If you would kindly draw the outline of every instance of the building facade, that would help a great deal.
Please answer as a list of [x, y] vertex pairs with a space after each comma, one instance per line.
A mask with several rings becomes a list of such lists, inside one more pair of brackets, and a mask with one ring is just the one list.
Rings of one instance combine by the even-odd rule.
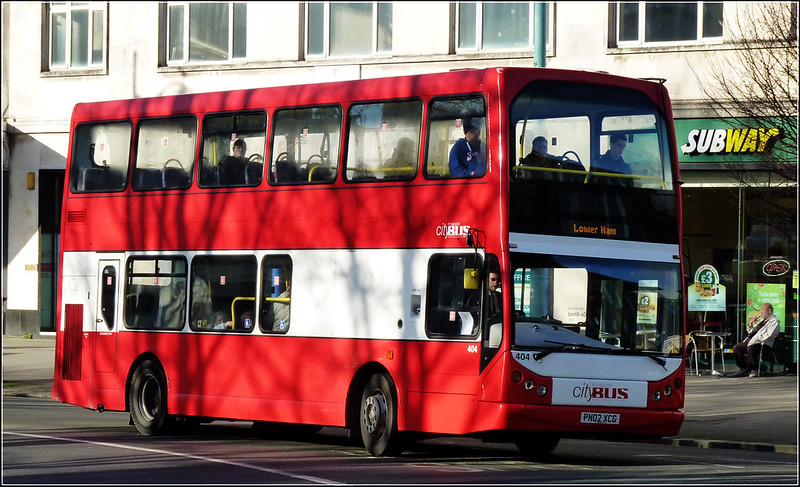
[[[797, 328], [796, 166], [797, 86], [788, 90], [785, 100], [792, 109], [759, 117], [731, 108], [726, 113], [712, 93], [720, 80], [714, 66], [730, 66], [734, 77], [760, 71], [758, 66], [737, 66], [743, 38], [749, 38], [739, 18], [753, 14], [765, 27], [776, 22], [759, 4], [747, 2], [357, 2], [6, 2], [2, 3], [3, 334], [49, 334], [54, 331], [60, 206], [68, 144], [69, 119], [74, 105], [81, 102], [378, 77], [493, 66], [516, 66], [594, 70], [634, 77], [663, 79], [673, 99], [685, 201], [684, 221], [687, 282], [693, 282], [696, 269], [712, 265], [728, 292], [721, 312], [689, 312], [690, 322], [715, 321], [727, 326], [734, 344], [747, 313], [752, 286], [766, 285], [773, 295], [759, 295], [757, 299], [780, 299], [784, 331], [793, 341], [796, 358]], [[789, 50], [797, 51], [796, 3], [769, 3], [789, 12]], [[772, 170], [777, 153], [790, 172]], [[781, 86], [792, 80], [779, 74], [776, 82]], [[760, 50], [787, 49], [772, 43]], [[723, 141], [723, 133], [742, 140]]]

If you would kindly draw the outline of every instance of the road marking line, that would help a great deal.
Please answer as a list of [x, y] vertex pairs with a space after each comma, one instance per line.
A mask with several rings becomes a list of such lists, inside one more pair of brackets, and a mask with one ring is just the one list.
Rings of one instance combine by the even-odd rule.
[[114, 448], [127, 449], [150, 453], [162, 454], [189, 459], [198, 460], [251, 469], [315, 483], [325, 484], [344, 485], [338, 482], [313, 476], [293, 474], [285, 471], [261, 467], [245, 463], [220, 459], [210, 458], [189, 454], [168, 451], [106, 442], [102, 442], [70, 438], [14, 432], [2, 431], [3, 435], [7, 434], [12, 435], [68, 442], [89, 444]]

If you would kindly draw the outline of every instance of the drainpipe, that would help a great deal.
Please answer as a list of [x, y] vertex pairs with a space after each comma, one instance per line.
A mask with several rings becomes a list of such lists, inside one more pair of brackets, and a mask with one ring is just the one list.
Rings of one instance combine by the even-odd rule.
[[534, 65], [537, 67], [546, 67], [546, 54], [548, 6], [548, 2], [535, 2], [534, 13]]

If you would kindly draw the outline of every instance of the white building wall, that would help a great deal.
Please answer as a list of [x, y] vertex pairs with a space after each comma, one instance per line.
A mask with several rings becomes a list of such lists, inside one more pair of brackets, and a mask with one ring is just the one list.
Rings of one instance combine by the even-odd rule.
[[[106, 75], [66, 76], [41, 72], [43, 6], [42, 2], [3, 2], [3, 176], [8, 178], [8, 266], [2, 277], [7, 310], [36, 311], [38, 304], [38, 181], [35, 190], [26, 189], [27, 173], [49, 168], [64, 169], [67, 151], [69, 120], [73, 106], [79, 102], [224, 90], [351, 78], [369, 78], [474, 67], [503, 66], [533, 66], [533, 50], [450, 54], [450, 3], [445, 1], [393, 3], [393, 54], [365, 57], [300, 60], [301, 5], [297, 2], [248, 2], [247, 62], [204, 66], [158, 67], [158, 2], [108, 2]], [[665, 78], [677, 114], [696, 115], [703, 106], [697, 76], [703, 77], [707, 56], [725, 56], [721, 45], [624, 49], [608, 48], [609, 10], [607, 2], [550, 2], [551, 29], [554, 34], [546, 67], [597, 70], [628, 76]], [[725, 2], [724, 12], [727, 19], [743, 3]]]

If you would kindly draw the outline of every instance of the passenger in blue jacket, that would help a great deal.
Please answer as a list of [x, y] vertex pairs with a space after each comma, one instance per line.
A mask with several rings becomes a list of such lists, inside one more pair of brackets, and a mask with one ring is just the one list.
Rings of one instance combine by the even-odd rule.
[[451, 149], [449, 157], [449, 168], [451, 176], [465, 176], [482, 175], [485, 171], [485, 161], [482, 160], [480, 149], [481, 144], [480, 137], [481, 126], [479, 121], [471, 118], [466, 118], [463, 122], [463, 128], [465, 136], [457, 141]]

